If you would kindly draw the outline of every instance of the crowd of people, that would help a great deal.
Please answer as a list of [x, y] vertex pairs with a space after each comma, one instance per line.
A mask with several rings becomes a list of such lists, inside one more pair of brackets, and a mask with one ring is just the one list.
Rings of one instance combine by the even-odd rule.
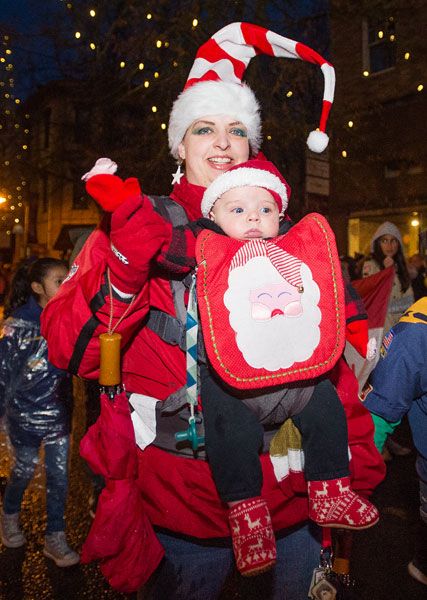
[[[102, 158], [84, 177], [88, 190], [106, 214], [68, 266], [54, 258], [38, 259], [17, 269], [6, 297], [0, 352], [0, 408], [16, 458], [5, 491], [0, 519], [1, 541], [10, 548], [26, 544], [19, 520], [22, 497], [32, 477], [41, 443], [45, 449], [47, 520], [44, 554], [62, 568], [78, 563], [81, 557], [67, 544], [64, 517], [70, 425], [70, 377], [74, 374], [87, 380], [95, 403], [100, 365], [100, 335], [121, 335], [121, 381], [103, 390], [113, 398], [123, 384], [130, 406], [121, 416], [135, 431], [134, 455], [139, 501], [128, 508], [144, 514], [151, 534], [160, 542], [163, 558], [157, 560], [148, 541], [139, 560], [124, 561], [121, 550], [107, 556], [102, 530], [103, 492], [94, 518], [100, 559], [108, 559], [108, 580], [114, 583], [117, 574], [139, 584], [139, 599], [218, 599], [228, 574], [236, 567], [243, 577], [269, 572], [265, 599], [319, 597], [313, 579], [327, 528], [363, 529], [375, 525], [380, 515], [368, 498], [386, 474], [381, 454], [386, 438], [404, 415], [408, 413], [418, 454], [422, 524], [419, 542], [408, 572], [427, 585], [425, 440], [427, 404], [425, 352], [418, 352], [412, 369], [400, 354], [426, 343], [425, 254], [406, 260], [400, 230], [388, 221], [380, 225], [372, 238], [369, 257], [349, 262], [345, 278], [333, 240], [320, 216], [293, 224], [287, 213], [291, 190], [282, 175], [259, 151], [261, 142], [260, 108], [252, 90], [241, 81], [244, 69], [256, 52], [304, 59], [320, 66], [326, 80], [320, 129], [309, 134], [309, 149], [322, 153], [328, 142], [325, 128], [334, 85], [333, 67], [309, 48], [257, 26], [234, 23], [221, 30], [199, 50], [185, 88], [173, 105], [168, 129], [170, 152], [178, 164], [170, 196], [143, 196], [136, 179], [120, 180], [114, 162]], [[356, 378], [342, 356], [346, 336], [365, 358], [370, 352], [367, 314], [350, 281], [390, 268], [395, 270], [388, 306], [383, 347], [361, 403]], [[214, 326], [217, 289], [231, 314], [230, 331]], [[192, 275], [197, 264], [214, 286], [197, 287], [197, 312]], [[323, 258], [306, 251], [319, 229], [319, 255], [332, 255], [327, 269]], [[233, 280], [249, 283], [246, 299], [233, 295]], [[186, 324], [196, 325], [200, 313], [200, 337], [192, 340]], [[244, 333], [246, 312], [253, 327], [247, 342]], [[112, 521], [108, 530], [119, 537], [120, 523]], [[214, 236], [214, 249], [208, 254], [208, 238]], [[188, 419], [186, 435], [175, 437]], [[333, 315], [323, 299], [331, 298]], [[282, 446], [280, 458], [270, 450]], [[278, 351], [279, 337], [287, 339]]]

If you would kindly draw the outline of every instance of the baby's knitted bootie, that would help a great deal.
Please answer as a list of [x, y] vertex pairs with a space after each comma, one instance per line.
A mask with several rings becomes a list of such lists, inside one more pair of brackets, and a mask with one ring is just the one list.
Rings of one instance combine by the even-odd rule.
[[243, 576], [252, 576], [266, 571], [273, 567], [276, 561], [276, 544], [269, 511], [265, 500], [259, 497], [241, 501], [229, 510], [229, 519], [234, 552], [237, 568]]
[[351, 489], [349, 476], [337, 479], [322, 481], [308, 481], [309, 507], [309, 518], [316, 522], [319, 526], [324, 526], [351, 529], [365, 529], [374, 525], [379, 519], [379, 513], [375, 506], [368, 501], [357, 494]]

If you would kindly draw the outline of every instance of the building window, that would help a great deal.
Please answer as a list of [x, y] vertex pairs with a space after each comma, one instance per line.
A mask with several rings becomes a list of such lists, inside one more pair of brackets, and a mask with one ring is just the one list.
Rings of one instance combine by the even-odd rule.
[[394, 67], [396, 63], [396, 38], [395, 21], [393, 17], [389, 17], [384, 19], [370, 19], [363, 22], [363, 45], [364, 69], [371, 73], [378, 73]]
[[43, 112], [43, 148], [48, 150], [50, 142], [51, 120], [51, 108], [46, 108]]
[[41, 195], [42, 203], [42, 210], [43, 212], [47, 212], [48, 208], [49, 192], [49, 177], [47, 173], [44, 173], [42, 177], [42, 191]]
[[79, 183], [73, 184], [72, 208], [74, 210], [87, 210], [89, 207], [88, 203], [88, 199], [85, 193], [85, 189], [83, 184]]

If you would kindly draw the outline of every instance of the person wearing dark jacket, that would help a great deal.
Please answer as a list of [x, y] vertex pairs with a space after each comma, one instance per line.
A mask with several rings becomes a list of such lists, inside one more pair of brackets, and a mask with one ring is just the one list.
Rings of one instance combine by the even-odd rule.
[[383, 449], [387, 435], [393, 431], [403, 417], [407, 415], [417, 453], [416, 467], [419, 479], [420, 491], [420, 520], [414, 556], [408, 567], [410, 575], [427, 586], [427, 297], [425, 296], [412, 305], [404, 314], [398, 323], [384, 336], [380, 359], [371, 376], [370, 385], [364, 399], [365, 407], [371, 411], [375, 426], [375, 442], [379, 451]]
[[42, 258], [19, 268], [13, 280], [10, 295], [6, 304], [2, 336], [0, 343], [0, 402], [5, 410], [7, 431], [15, 454], [15, 462], [5, 490], [0, 521], [0, 536], [5, 547], [16, 548], [24, 545], [26, 540], [19, 524], [19, 519], [23, 495], [33, 476], [41, 444], [45, 447], [47, 526], [43, 553], [61, 567], [70, 566], [79, 562], [79, 555], [68, 546], [65, 535], [64, 513], [67, 491], [69, 440], [71, 415], [70, 406], [70, 380], [66, 373], [50, 363], [47, 358], [47, 343], [40, 333], [40, 315], [48, 300], [56, 293], [67, 274], [67, 267], [62, 261], [52, 258]]

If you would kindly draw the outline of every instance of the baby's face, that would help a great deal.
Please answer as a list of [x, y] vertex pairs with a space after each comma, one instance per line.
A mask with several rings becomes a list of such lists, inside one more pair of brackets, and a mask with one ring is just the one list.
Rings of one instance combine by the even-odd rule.
[[216, 202], [209, 216], [213, 221], [219, 225], [226, 235], [235, 239], [242, 240], [274, 237], [278, 235], [280, 216], [278, 206], [274, 198], [265, 188], [246, 186], [231, 189], [224, 193]]

